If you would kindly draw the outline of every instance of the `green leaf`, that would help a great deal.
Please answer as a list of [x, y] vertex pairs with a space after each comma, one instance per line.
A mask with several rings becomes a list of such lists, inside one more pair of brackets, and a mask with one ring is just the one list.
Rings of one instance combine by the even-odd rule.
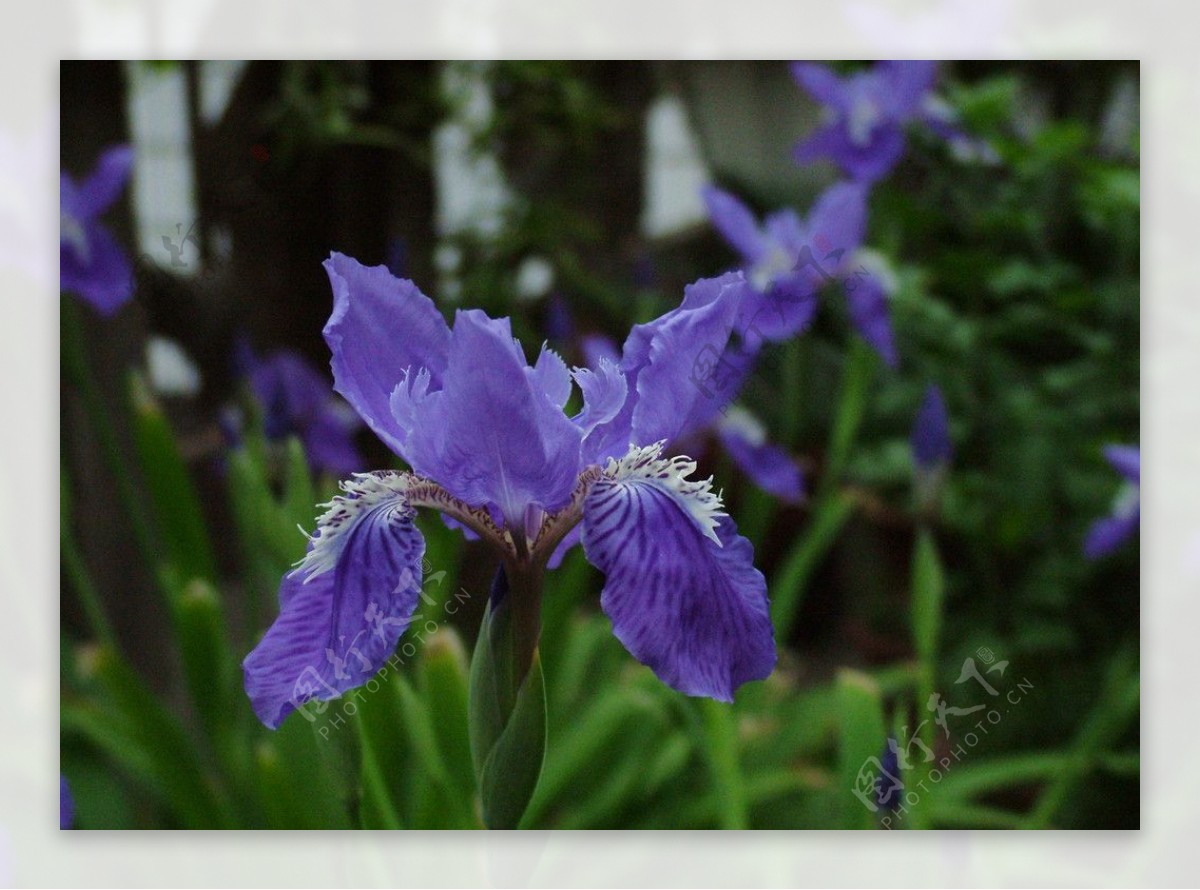
[[515, 636], [510, 605], [514, 594], [509, 593], [496, 608], [496, 596], [490, 599], [481, 627], [470, 671], [469, 725], [471, 749], [481, 801], [484, 825], [493, 829], [516, 828], [532, 797], [540, 775], [546, 751], [546, 697], [540, 657], [535, 649], [528, 670], [519, 684], [515, 681]]
[[445, 760], [450, 780], [462, 798], [468, 801], [473, 800], [476, 792], [475, 776], [472, 767], [468, 722], [469, 664], [461, 640], [452, 627], [444, 625], [429, 640], [420, 659], [420, 682], [422, 695], [431, 719], [438, 746]]
[[413, 828], [454, 828], [475, 827], [472, 811], [472, 797], [462, 792], [452, 779], [432, 717], [437, 708], [429, 708], [404, 677], [397, 674], [391, 682], [400, 700], [403, 713], [403, 724], [420, 771], [409, 780], [415, 780], [412, 795], [414, 799]]
[[570, 795], [580, 776], [593, 769], [595, 764], [604, 758], [606, 750], [615, 748], [621, 739], [630, 737], [638, 726], [650, 725], [658, 729], [665, 728], [666, 718], [660, 703], [642, 690], [633, 693], [628, 687], [619, 686], [591, 698], [570, 724], [556, 735], [553, 749], [547, 757], [544, 772], [536, 794], [528, 809], [528, 824], [540, 824], [548, 811]]
[[286, 471], [283, 490], [283, 511], [293, 528], [308, 528], [312, 522], [315, 510], [316, 497], [315, 490], [307, 459], [302, 445], [298, 439], [294, 437], [288, 439], [286, 446]]
[[825, 494], [838, 484], [864, 417], [875, 374], [876, 356], [873, 350], [856, 335], [852, 340], [844, 370], [837, 403], [837, 409], [830, 436], [826, 467], [818, 490], [819, 494]]
[[854, 792], [859, 786], [859, 776], [864, 764], [873, 758], [878, 758], [886, 743], [885, 721], [879, 687], [869, 676], [853, 670], [841, 670], [836, 680], [838, 705], [841, 717], [839, 756], [839, 780], [835, 790], [841, 815], [841, 827], [853, 829], [872, 829], [875, 824], [874, 814]]
[[144, 478], [153, 503], [159, 531], [167, 562], [174, 566], [180, 578], [199, 578], [215, 583], [217, 579], [216, 567], [200, 501], [167, 419], [144, 382], [136, 374], [131, 377], [130, 393], [133, 409], [134, 438]]
[[345, 727], [334, 728], [327, 739], [321, 735], [317, 724], [293, 717], [259, 743], [255, 752], [257, 784], [262, 807], [269, 827], [280, 829], [342, 829], [351, 827], [347, 806], [347, 797], [334, 765], [337, 755], [327, 749], [339, 743]]
[[185, 827], [205, 829], [236, 827], [236, 818], [227, 800], [206, 772], [190, 737], [176, 716], [169, 712], [118, 654], [106, 646], [87, 649], [82, 658], [81, 675], [96, 686], [101, 701], [77, 706], [64, 705], [62, 712], [63, 731], [80, 734], [121, 764], [149, 790], [160, 793]]
[[[944, 572], [934, 539], [928, 528], [921, 528], [918, 532], [913, 555], [911, 604], [913, 637], [919, 664], [918, 707], [923, 707], [935, 691], [936, 673], [944, 594]], [[931, 721], [926, 721], [921, 738], [932, 750], [934, 726]]]
[[771, 604], [772, 618], [778, 639], [783, 643], [789, 639], [809, 581], [854, 511], [854, 500], [844, 493], [832, 493], [818, 501], [811, 520], [802, 537], [795, 543], [777, 572], [771, 586]]
[[234, 696], [240, 692], [239, 674], [235, 671], [238, 662], [229, 639], [218, 591], [202, 579], [195, 579], [175, 595], [173, 611], [186, 684], [202, 723], [227, 764], [236, 763], [236, 715], [242, 705]]

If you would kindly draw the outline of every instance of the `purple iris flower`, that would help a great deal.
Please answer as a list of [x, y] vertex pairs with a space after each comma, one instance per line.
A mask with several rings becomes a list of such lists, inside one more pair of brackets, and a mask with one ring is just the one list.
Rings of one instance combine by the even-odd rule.
[[1137, 531], [1140, 521], [1140, 447], [1112, 445], [1104, 448], [1104, 454], [1109, 463], [1124, 479], [1126, 484], [1110, 515], [1098, 520], [1091, 526], [1084, 544], [1085, 555], [1091, 559], [1097, 559], [1113, 552]]
[[60, 830], [72, 829], [74, 821], [74, 802], [67, 782], [64, 776], [60, 774]]
[[127, 302], [133, 294], [133, 279], [131, 265], [126, 255], [111, 233], [97, 219], [118, 199], [125, 187], [131, 170], [133, 151], [129, 146], [120, 145], [107, 149], [101, 156], [92, 174], [80, 184], [64, 171], [60, 178], [60, 286], [62, 290], [76, 293], [104, 315], [110, 315]]
[[738, 331], [753, 333], [768, 341], [784, 340], [804, 331], [811, 322], [817, 307], [816, 294], [821, 287], [836, 280], [841, 283], [847, 297], [851, 320], [859, 334], [893, 367], [898, 363], [888, 311], [888, 298], [884, 284], [877, 276], [853, 267], [853, 259], [865, 236], [867, 187], [859, 183], [841, 182], [830, 187], [817, 199], [806, 220], [789, 208], [767, 215], [760, 226], [752, 211], [734, 194], [709, 186], [703, 194], [713, 225], [743, 258], [743, 268], [755, 294], [743, 309]]
[[792, 74], [798, 84], [827, 109], [830, 118], [796, 147], [793, 156], [798, 164], [807, 164], [818, 158], [828, 157], [853, 179], [873, 183], [889, 174], [903, 155], [906, 144], [905, 126], [912, 120], [922, 120], [943, 137], [955, 141], [957, 134], [948, 109], [929, 95], [938, 69], [933, 61], [881, 61], [871, 68], [843, 78], [824, 65], [805, 62], [792, 63]]
[[[693, 283], [677, 308], [630, 331], [620, 361], [572, 371], [545, 345], [531, 366], [506, 319], [492, 319], [480, 310], [458, 310], [452, 328], [415, 284], [335, 253], [324, 263], [334, 291], [334, 309], [324, 333], [332, 352], [336, 387], [375, 432], [412, 467], [412, 472], [381, 471], [353, 476], [319, 519], [306, 557], [281, 583], [279, 617], [244, 662], [246, 691], [261, 721], [274, 728], [293, 710], [330, 699], [369, 680], [391, 655], [420, 598], [424, 541], [413, 520], [417, 508], [432, 507], [472, 531], [502, 558], [507, 569], [537, 574], [568, 535], [578, 527], [588, 560], [606, 575], [600, 602], [622, 644], [666, 683], [682, 693], [730, 701], [739, 684], [768, 676], [777, 660], [763, 575], [753, 566], [751, 544], [737, 533], [710, 481], [688, 479], [697, 465], [685, 456], [665, 456], [705, 399], [690, 377], [696, 343], [728, 344], [748, 288], [740, 272]], [[572, 418], [563, 411], [575, 384], [583, 395], [583, 408]]]
[[341, 475], [350, 473], [363, 464], [354, 440], [354, 435], [361, 427], [361, 420], [334, 392], [330, 381], [299, 353], [288, 349], [277, 350], [262, 358], [256, 356], [246, 341], [238, 344], [238, 363], [263, 411], [264, 432], [268, 439], [279, 440], [294, 435], [300, 439], [309, 462], [314, 470]]
[[935, 385], [929, 385], [915, 419], [911, 437], [911, 447], [915, 465], [922, 471], [930, 471], [948, 463], [952, 455], [952, 444], [949, 434], [948, 414], [940, 388]]

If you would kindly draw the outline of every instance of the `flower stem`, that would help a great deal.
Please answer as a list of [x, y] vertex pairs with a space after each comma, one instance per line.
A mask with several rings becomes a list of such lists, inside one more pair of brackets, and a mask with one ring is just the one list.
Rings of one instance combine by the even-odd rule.
[[540, 637], [542, 593], [544, 576], [544, 570], [540, 565], [506, 561], [505, 570], [507, 574], [511, 600], [514, 645], [513, 650], [513, 673], [515, 686], [519, 686], [524, 679], [533, 661]]
[[721, 828], [739, 830], [749, 828], [749, 821], [744, 781], [739, 762], [736, 718], [732, 705], [704, 698], [699, 702], [709, 743], [708, 755], [718, 803], [717, 810]]

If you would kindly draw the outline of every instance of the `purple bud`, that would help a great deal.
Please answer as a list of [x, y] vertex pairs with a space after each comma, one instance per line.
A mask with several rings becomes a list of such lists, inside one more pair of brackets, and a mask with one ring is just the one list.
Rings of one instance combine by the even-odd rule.
[[952, 455], [952, 444], [949, 436], [947, 411], [940, 389], [935, 385], [930, 385], [916, 416], [911, 436], [911, 444], [914, 461], [919, 469], [927, 470], [949, 462]]
[[900, 801], [899, 794], [889, 785], [891, 777], [897, 776], [899, 769], [898, 747], [894, 738], [889, 736], [885, 743], [884, 750], [880, 759], [881, 773], [875, 783], [875, 796], [876, 804], [882, 809], [890, 812], [895, 810]]

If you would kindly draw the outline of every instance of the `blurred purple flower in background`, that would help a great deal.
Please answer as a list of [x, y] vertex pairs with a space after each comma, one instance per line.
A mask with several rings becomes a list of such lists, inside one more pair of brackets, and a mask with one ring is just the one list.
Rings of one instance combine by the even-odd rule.
[[263, 412], [264, 434], [271, 440], [279, 440], [295, 434], [300, 440], [310, 464], [315, 471], [343, 475], [362, 465], [362, 460], [354, 441], [355, 434], [362, 426], [360, 418], [334, 393], [331, 381], [298, 352], [286, 349], [277, 350], [260, 359], [246, 340], [238, 343], [238, 364]]
[[60, 177], [60, 289], [79, 295], [104, 315], [110, 315], [127, 302], [133, 293], [132, 269], [126, 254], [109, 231], [97, 219], [121, 196], [129, 177], [133, 158], [133, 148], [122, 145], [109, 148], [101, 156], [92, 174], [79, 185], [64, 171]]
[[928, 471], [948, 464], [952, 456], [952, 444], [949, 434], [948, 415], [940, 388], [935, 385], [930, 385], [927, 390], [916, 416], [910, 439], [914, 463], [919, 470]]
[[817, 309], [817, 293], [822, 286], [837, 281], [846, 293], [852, 325], [891, 367], [898, 363], [888, 312], [888, 295], [884, 282], [863, 267], [853, 269], [853, 261], [866, 233], [867, 187], [856, 183], [843, 182], [833, 185], [818, 197], [806, 220], [789, 208], [769, 214], [760, 226], [751, 210], [733, 194], [711, 186], [702, 192], [713, 225], [743, 258], [743, 269], [754, 291], [740, 315], [739, 332], [757, 348], [749, 332], [769, 341], [785, 340], [806, 330]]
[[1132, 537], [1139, 527], [1140, 519], [1140, 446], [1111, 445], [1104, 449], [1104, 454], [1109, 463], [1127, 482], [1118, 496], [1111, 514], [1093, 523], [1085, 540], [1084, 551], [1087, 557], [1095, 559], [1108, 555]]
[[69, 829], [73, 827], [74, 819], [74, 802], [64, 775], [60, 775], [60, 830]]
[[[770, 675], [776, 659], [764, 577], [753, 565], [751, 543], [739, 535], [708, 481], [689, 480], [697, 465], [685, 456], [665, 457], [664, 448], [679, 440], [692, 418], [711, 411], [689, 377], [695, 343], [727, 344], [749, 286], [735, 273], [690, 284], [679, 307], [629, 332], [619, 364], [603, 359], [597, 368], [570, 370], [546, 345], [530, 366], [506, 319], [492, 319], [480, 310], [458, 310], [452, 328], [415, 284], [335, 253], [324, 263], [334, 291], [334, 310], [324, 332], [332, 353], [336, 387], [383, 440], [412, 467], [413, 473], [385, 471], [355, 475], [318, 521], [307, 557], [281, 584], [279, 617], [244, 663], [246, 691], [260, 719], [271, 728], [309, 700], [328, 700], [371, 679], [391, 654], [412, 617], [420, 595], [424, 539], [413, 521], [418, 507], [433, 507], [473, 531], [503, 559], [507, 572], [538, 573], [577, 525], [588, 560], [606, 575], [600, 602], [622, 644], [666, 683], [683, 693], [729, 701], [740, 684]], [[583, 408], [572, 418], [563, 413], [575, 382], [583, 394]]]
[[866, 222], [866, 189], [854, 183], [837, 183], [819, 196], [806, 220], [789, 208], [771, 213], [759, 224], [751, 210], [734, 194], [709, 185], [702, 192], [713, 226], [742, 257], [745, 274], [756, 295], [743, 312], [762, 336], [770, 340], [786, 339], [806, 329], [816, 311], [816, 290], [844, 270], [864, 237]]
[[936, 62], [928, 61], [882, 61], [867, 69], [841, 78], [827, 66], [810, 62], [793, 62], [792, 73], [797, 83], [827, 110], [828, 120], [795, 147], [793, 157], [798, 164], [807, 164], [819, 158], [828, 158], [855, 180], [874, 182], [888, 175], [903, 156], [906, 145], [906, 126], [913, 121], [922, 122], [963, 156], [976, 144], [957, 128], [952, 109], [931, 93], [937, 70]]

